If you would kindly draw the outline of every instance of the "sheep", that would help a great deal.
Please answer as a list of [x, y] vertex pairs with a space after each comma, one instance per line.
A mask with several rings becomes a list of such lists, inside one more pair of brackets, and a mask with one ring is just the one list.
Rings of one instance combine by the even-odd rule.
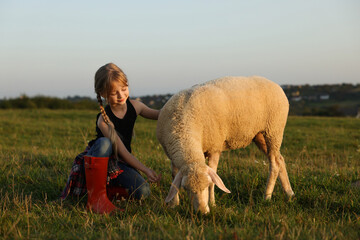
[[[275, 83], [263, 77], [254, 76], [252, 77], [224, 77], [207, 82], [179, 92], [171, 97], [161, 110], [158, 120], [156, 134], [159, 141], [171, 162], [173, 181], [165, 202], [175, 206], [179, 204], [178, 190], [182, 185], [190, 195], [194, 209], [206, 214], [210, 211], [209, 204], [215, 206], [214, 184], [225, 192], [231, 193], [216, 172], [221, 152], [227, 150], [247, 147], [253, 141], [269, 158], [269, 174], [265, 194], [265, 199], [270, 200], [278, 176], [285, 192], [291, 198], [294, 194], [289, 181], [284, 159], [280, 153], [280, 148], [287, 119], [289, 108], [288, 100], [281, 87]], [[206, 156], [209, 160], [206, 166]]]

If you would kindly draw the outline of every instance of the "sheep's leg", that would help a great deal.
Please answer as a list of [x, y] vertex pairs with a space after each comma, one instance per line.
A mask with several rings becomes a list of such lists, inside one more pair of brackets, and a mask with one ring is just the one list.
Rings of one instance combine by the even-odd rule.
[[269, 174], [266, 186], [265, 197], [266, 200], [270, 200], [273, 191], [275, 186], [276, 180], [282, 167], [281, 162], [280, 160], [279, 162], [279, 157], [275, 157], [278, 155], [282, 156], [280, 154], [275, 154], [274, 151], [270, 154], [268, 154], [268, 149], [271, 149], [270, 139], [266, 139], [268, 140], [267, 143], [263, 134], [259, 132], [254, 138], [253, 140], [258, 148], [264, 153], [268, 156], [270, 164], [269, 170]]
[[267, 145], [269, 152], [268, 151], [269, 165], [269, 174], [266, 186], [265, 195], [265, 199], [270, 201], [271, 197], [272, 193], [273, 193], [277, 177], [278, 177], [280, 169], [280, 162], [281, 160], [280, 155], [281, 157], [280, 152], [278, 148], [274, 149], [275, 148], [273, 144], [270, 144], [270, 142], [267, 138]]
[[[215, 152], [217, 153], [212, 153], [208, 155], [209, 161], [209, 167], [213, 169], [216, 173], [220, 156], [221, 153], [219, 152]], [[214, 186], [215, 186], [213, 182], [211, 182], [209, 186], [209, 199], [210, 205], [215, 206], [215, 201]]]
[[291, 186], [287, 172], [286, 167], [286, 165], [283, 157], [280, 153], [280, 158], [279, 165], [280, 163], [279, 177], [282, 185], [285, 192], [290, 198], [294, 196], [294, 193], [291, 187]]
[[272, 195], [273, 190], [276, 182], [277, 177], [279, 176], [280, 181], [285, 192], [290, 198], [295, 195], [291, 187], [286, 168], [286, 165], [283, 156], [282, 156], [279, 151], [278, 153], [274, 154], [273, 153], [269, 154], [270, 167], [269, 171], [269, 175], [266, 189], [265, 198], [266, 200], [270, 200]]
[[[176, 194], [172, 200], [171, 201], [169, 205], [172, 207], [178, 206], [180, 204], [179, 199], [179, 193], [176, 193]], [[176, 168], [172, 163], [172, 176], [174, 181], [175, 177], [177, 174], [179, 170], [180, 169]]]
[[273, 193], [277, 177], [278, 177], [280, 168], [279, 165], [276, 160], [276, 156], [274, 154], [270, 154], [269, 157], [270, 166], [269, 167], [269, 174], [266, 186], [265, 195], [265, 200], [270, 200], [271, 198], [272, 193]]

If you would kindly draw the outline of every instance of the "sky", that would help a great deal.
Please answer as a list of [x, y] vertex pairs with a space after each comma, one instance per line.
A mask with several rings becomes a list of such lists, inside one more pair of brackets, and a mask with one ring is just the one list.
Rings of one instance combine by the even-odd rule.
[[119, 66], [128, 77], [131, 97], [138, 96], [173, 93], [203, 82], [225, 76], [263, 76], [281, 85], [360, 83], [360, 0], [304, 0], [300, 1], [260, 0], [245, 1], [237, 0], [140, 0], [128, 1], [116, 0], [112, 1], [72, 0], [53, 1], [45, 0], [0, 0], [0, 98], [15, 98], [23, 94], [30, 96], [42, 95], [60, 97], [77, 96], [87, 96], [95, 98], [94, 87], [94, 75], [98, 68], [107, 63], [112, 62]]

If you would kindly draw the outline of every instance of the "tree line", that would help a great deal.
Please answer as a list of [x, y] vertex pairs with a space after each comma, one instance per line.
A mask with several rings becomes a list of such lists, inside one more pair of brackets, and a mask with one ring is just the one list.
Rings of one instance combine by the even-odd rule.
[[[332, 85], [290, 85], [282, 86], [290, 104], [290, 115], [307, 116], [357, 116], [360, 109], [360, 84], [334, 84]], [[12, 99], [6, 99], [0, 100], [0, 109], [26, 109], [30, 108], [35, 109], [89, 109], [94, 110], [99, 109], [97, 100], [87, 97], [73, 96], [75, 97], [60, 98], [45, 96], [28, 97], [27, 95], [21, 95], [20, 97]], [[166, 94], [164, 95], [149, 95], [136, 98], [152, 108], [159, 109], [171, 98], [172, 94]]]
[[88, 97], [70, 97], [63, 99], [54, 97], [42, 96], [29, 97], [26, 95], [21, 95], [20, 97], [11, 99], [6, 99], [0, 100], [0, 109], [98, 109], [98, 104], [95, 100]]

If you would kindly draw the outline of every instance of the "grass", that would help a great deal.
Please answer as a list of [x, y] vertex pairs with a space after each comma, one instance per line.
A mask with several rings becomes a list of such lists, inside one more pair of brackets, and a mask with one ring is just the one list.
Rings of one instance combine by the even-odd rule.
[[134, 155], [164, 177], [159, 185], [152, 184], [152, 196], [142, 202], [124, 201], [116, 204], [126, 212], [110, 216], [93, 214], [85, 209], [86, 199], [69, 199], [63, 202], [59, 201], [58, 197], [64, 187], [74, 157], [83, 150], [87, 142], [93, 138], [96, 112], [68, 110], [64, 111], [38, 110], [0, 110], [0, 239], [209, 239], [360, 239], [360, 187], [356, 184], [360, 179], [360, 121], [356, 119], [342, 118], [290, 117], [285, 132], [282, 153], [285, 158], [291, 183], [296, 195], [295, 199], [288, 201], [277, 181], [272, 201], [268, 202], [263, 200], [268, 168], [267, 160], [253, 144], [247, 148], [223, 153], [220, 160], [218, 173], [232, 193], [227, 195], [216, 188], [217, 207], [212, 209], [210, 214], [205, 216], [193, 212], [186, 194], [181, 191], [181, 205], [175, 208], [169, 208], [163, 203], [171, 182], [170, 164], [156, 139], [155, 132], [156, 122], [139, 118], [135, 128], [135, 137], [132, 144]]

